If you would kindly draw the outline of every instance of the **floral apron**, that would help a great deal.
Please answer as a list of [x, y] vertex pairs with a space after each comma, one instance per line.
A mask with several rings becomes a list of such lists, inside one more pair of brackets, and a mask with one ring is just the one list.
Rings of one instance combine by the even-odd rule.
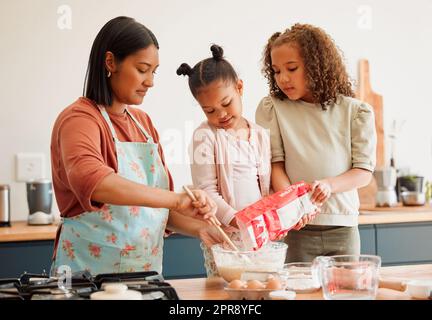
[[[56, 257], [52, 267], [52, 272], [56, 272], [59, 267], [69, 266], [72, 272], [87, 270], [92, 274], [143, 271], [153, 270], [162, 273], [163, 237], [168, 217], [168, 209], [133, 206], [122, 206], [105, 204], [99, 211], [85, 212], [75, 217], [63, 219], [61, 231], [56, 253]], [[169, 185], [167, 173], [159, 155], [158, 146], [142, 126], [126, 108], [127, 113], [147, 138], [147, 142], [120, 142], [118, 139], [108, 114], [104, 108], [100, 107], [101, 112], [111, 131], [115, 143], [118, 166], [118, 174], [124, 178], [149, 186], [169, 190]]]

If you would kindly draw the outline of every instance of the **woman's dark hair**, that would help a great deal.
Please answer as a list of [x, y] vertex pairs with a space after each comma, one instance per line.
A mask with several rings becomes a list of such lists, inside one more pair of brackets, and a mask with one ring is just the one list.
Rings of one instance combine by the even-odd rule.
[[295, 24], [290, 28], [286, 29], [283, 33], [277, 32], [270, 37], [263, 53], [263, 66], [262, 71], [269, 84], [271, 95], [282, 100], [288, 98], [277, 85], [274, 76], [275, 73], [272, 67], [271, 54], [272, 49], [281, 45], [290, 43], [297, 47], [303, 59], [305, 68], [307, 86], [316, 102], [320, 104], [324, 111], [329, 106], [336, 102], [339, 95], [343, 95], [353, 97], [354, 93], [352, 89], [352, 84], [347, 73], [343, 60], [343, 55], [330, 36], [323, 30], [317, 27], [306, 24]]
[[221, 80], [225, 82], [236, 82], [238, 78], [237, 74], [231, 64], [223, 58], [223, 50], [220, 46], [213, 44], [210, 48], [213, 57], [205, 59], [199, 62], [192, 68], [187, 63], [182, 63], [176, 71], [177, 75], [189, 75], [189, 86], [193, 96], [196, 97], [199, 89], [211, 83], [216, 80]]
[[120, 63], [128, 56], [135, 53], [139, 50], [144, 49], [152, 45], [159, 49], [159, 45], [155, 36], [150, 30], [130, 17], [121, 16], [108, 21], [102, 28], [97, 35], [93, 43], [89, 59], [84, 86], [85, 91], [84, 96], [100, 104], [108, 106], [112, 105], [113, 100], [111, 87], [107, 77], [107, 71], [105, 65], [105, 55], [107, 51], [112, 52], [115, 58], [116, 63]]

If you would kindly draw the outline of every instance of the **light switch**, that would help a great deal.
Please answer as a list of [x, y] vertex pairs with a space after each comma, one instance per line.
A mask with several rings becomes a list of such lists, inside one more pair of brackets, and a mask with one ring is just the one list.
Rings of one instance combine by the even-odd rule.
[[45, 155], [42, 153], [17, 153], [16, 156], [16, 180], [20, 182], [25, 182], [38, 179], [45, 178]]

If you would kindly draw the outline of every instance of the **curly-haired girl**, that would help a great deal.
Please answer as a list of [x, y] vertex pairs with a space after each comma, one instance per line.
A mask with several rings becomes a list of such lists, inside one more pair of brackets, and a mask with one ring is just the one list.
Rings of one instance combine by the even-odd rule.
[[369, 105], [354, 98], [354, 93], [341, 54], [331, 37], [322, 29], [306, 24], [296, 24], [287, 30], [273, 34], [268, 41], [263, 54], [263, 72], [269, 83], [270, 94], [261, 100], [256, 112], [256, 122], [265, 128], [269, 128], [271, 133], [272, 166], [271, 183], [274, 190], [279, 191], [290, 184], [301, 180], [308, 181], [313, 185], [311, 200], [322, 204], [321, 211], [314, 219], [309, 218], [305, 227], [297, 231], [290, 231], [285, 240], [289, 247], [287, 261], [310, 261], [317, 255], [360, 254], [360, 240], [358, 228], [358, 217], [359, 201], [356, 189], [366, 185], [370, 182], [376, 159], [376, 135], [373, 110]]

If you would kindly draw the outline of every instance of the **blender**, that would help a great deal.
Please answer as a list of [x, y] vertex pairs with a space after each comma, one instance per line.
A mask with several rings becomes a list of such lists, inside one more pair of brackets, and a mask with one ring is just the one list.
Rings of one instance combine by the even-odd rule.
[[376, 180], [377, 184], [376, 205], [379, 207], [392, 207], [397, 205], [397, 197], [395, 189], [397, 178], [396, 168], [389, 166], [391, 167], [385, 167], [379, 168], [374, 171], [374, 176]]
[[27, 197], [29, 210], [28, 225], [41, 225], [52, 224], [54, 219], [53, 215], [51, 211], [52, 203], [52, 184], [50, 180], [44, 179], [41, 179], [33, 181], [27, 182]]

